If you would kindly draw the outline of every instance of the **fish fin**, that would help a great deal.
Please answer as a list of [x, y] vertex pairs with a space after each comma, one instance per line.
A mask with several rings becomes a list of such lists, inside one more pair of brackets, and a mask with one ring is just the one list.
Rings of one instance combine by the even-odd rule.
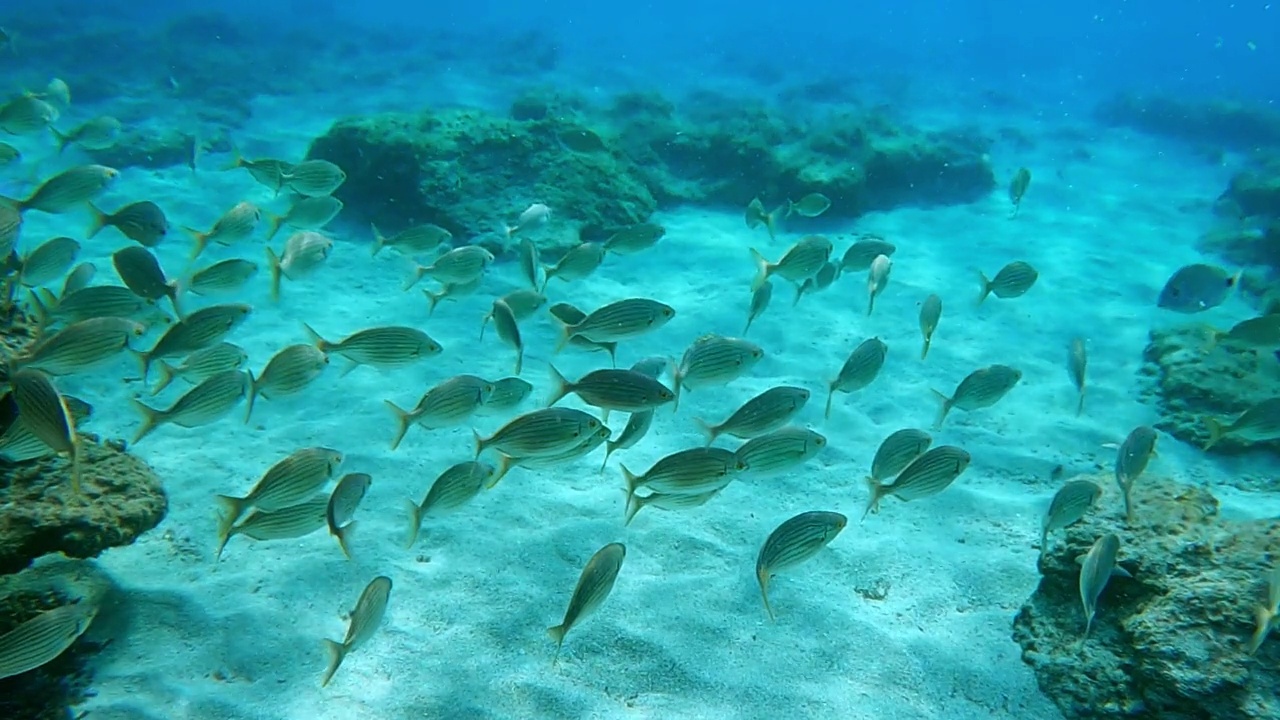
[[679, 366], [674, 366], [672, 370], [673, 414], [678, 412], [678, 410], [683, 390], [683, 379]]
[[1085, 401], [1085, 392], [1083, 389], [1079, 392], [1076, 413], [1077, 418], [1082, 415], [1084, 409]]
[[244, 159], [238, 147], [233, 142], [231, 145], [231, 154], [232, 156], [228, 163], [220, 168], [221, 171], [230, 171], [244, 166]]
[[624, 464], [619, 464], [620, 470], [623, 475], [627, 495], [624, 516], [628, 520], [638, 512], [640, 504], [635, 493], [643, 476], [637, 476], [630, 471]]
[[834, 396], [837, 390], [837, 381], [832, 381], [829, 385], [829, 391], [825, 406], [824, 415], [824, 419], [829, 419], [831, 412]]
[[1209, 438], [1205, 445], [1204, 450], [1206, 452], [1216, 445], [1225, 435], [1225, 428], [1219, 420], [1213, 417], [1207, 416], [1202, 419], [1209, 434]]
[[183, 226], [183, 230], [192, 236], [194, 242], [193, 247], [188, 259], [192, 263], [203, 253], [207, 246], [210, 237], [209, 233], [200, 231], [192, 227], [187, 226]]
[[176, 376], [173, 368], [162, 360], [158, 364], [159, 381], [155, 387], [150, 391], [150, 395], [154, 396], [160, 393], [172, 383]]
[[217, 533], [218, 537], [218, 548], [216, 557], [220, 558], [221, 553], [232, 533], [233, 528], [248, 506], [247, 498], [243, 498], [223, 495], [218, 495], [215, 499], [224, 511], [219, 514]]
[[885, 494], [884, 490], [885, 486], [871, 476], [865, 476], [864, 481], [867, 486], [869, 493], [868, 501], [860, 522], [865, 520], [866, 516], [874, 512], [878, 512], [879, 501]]
[[552, 365], [548, 363], [549, 372], [551, 376], [552, 389], [547, 401], [546, 407], [550, 407], [554, 405], [566, 395], [570, 391], [571, 385], [557, 369]]
[[249, 389], [247, 401], [247, 408], [244, 421], [245, 425], [249, 423], [255, 404], [256, 399], [259, 391], [258, 384], [258, 378], [255, 377], [251, 370], [245, 370], [249, 380]]
[[981, 305], [992, 291], [991, 282], [983, 272], [979, 271], [978, 274], [980, 279], [981, 289], [976, 305]]
[[485, 490], [492, 490], [498, 483], [510, 470], [514, 465], [514, 459], [504, 453], [499, 453], [500, 457], [499, 464], [495, 466], [494, 471], [485, 482]]
[[328, 665], [321, 682], [322, 687], [327, 686], [345, 658], [346, 651], [345, 647], [341, 644], [332, 640], [324, 639], [324, 646], [328, 655]]
[[720, 433], [718, 429], [710, 423], [700, 418], [695, 417], [694, 421], [705, 438], [707, 448], [716, 440]]
[[424, 514], [420, 505], [410, 500], [405, 500], [409, 523], [404, 547], [407, 549], [411, 548], [415, 544], [420, 532], [421, 522], [423, 518]]
[[[424, 294], [428, 300], [428, 316], [432, 315], [440, 301], [446, 297], [448, 293], [442, 292], [436, 293], [431, 291], [430, 289], [423, 289]], [[482, 325], [481, 336], [482, 340], [484, 329]]]
[[392, 451], [396, 450], [405, 436], [413, 421], [412, 413], [401, 408], [391, 401], [387, 400], [384, 402], [391, 411], [395, 417], [397, 422], [397, 430], [390, 447]]
[[1111, 575], [1113, 577], [1119, 577], [1132, 579], [1133, 575], [1128, 571], [1122, 567], [1118, 565], [1112, 568]]
[[931, 337], [925, 337], [923, 340], [922, 352], [920, 358], [923, 362], [927, 357], [931, 344]]
[[767, 259], [758, 251], [754, 248], [749, 248], [754, 263], [756, 267], [756, 274], [752, 281], [750, 288], [751, 292], [756, 292], [768, 280], [770, 273], [770, 265]]
[[475, 457], [478, 458], [486, 447], [485, 439], [473, 427], [473, 431], [475, 450]]
[[568, 627], [563, 624], [559, 625], [553, 626], [547, 629], [548, 636], [556, 642], [556, 649], [552, 659], [553, 666], [557, 663], [564, 639], [568, 631]]
[[135, 408], [142, 417], [143, 422], [130, 444], [135, 445], [142, 439], [155, 430], [163, 421], [163, 416], [162, 411], [157, 410], [146, 405], [136, 398], [131, 398]]
[[944, 394], [936, 390], [930, 390], [941, 403], [939, 411], [932, 428], [936, 431], [941, 429], [945, 419], [953, 405], [952, 399]]
[[270, 247], [266, 247], [265, 251], [270, 274], [270, 296], [273, 302], [278, 302], [280, 293], [281, 276], [282, 272], [281, 261]]
[[1265, 640], [1272, 628], [1272, 624], [1275, 614], [1268, 608], [1260, 605], [1255, 607], [1255, 618], [1256, 628], [1248, 644], [1247, 648], [1248, 654], [1254, 654]]
[[283, 223], [284, 219], [282, 216], [264, 212], [267, 217], [265, 224], [267, 229], [266, 236], [266, 241], [269, 242], [275, 237]]
[[90, 239], [94, 237], [98, 234], [105, 228], [109, 217], [91, 202], [86, 203], [91, 216], [91, 221], [86, 230], [86, 238]]
[[776, 240], [777, 224], [777, 214], [780, 208], [778, 208], [771, 212], [766, 214], [762, 217], [762, 221], [768, 233], [771, 240]]
[[413, 288], [426, 275], [428, 267], [415, 263], [412, 277], [402, 288], [403, 291], [407, 291]]
[[371, 256], [376, 257], [385, 245], [386, 239], [379, 230], [374, 223], [370, 222], [370, 226], [374, 239], [371, 249]]
[[311, 343], [315, 345], [322, 352], [328, 353], [332, 348], [332, 344], [327, 341], [311, 326], [304, 321], [302, 324], [304, 331], [307, 335]]
[[771, 622], [777, 621], [769, 601], [768, 590], [770, 575], [766, 568], [759, 568], [757, 571], [757, 578], [764, 606]]
[[358, 523], [353, 520], [346, 525], [335, 529], [333, 533], [344, 555], [348, 560], [352, 560], [353, 558], [349, 545], [350, 534], [354, 531]]

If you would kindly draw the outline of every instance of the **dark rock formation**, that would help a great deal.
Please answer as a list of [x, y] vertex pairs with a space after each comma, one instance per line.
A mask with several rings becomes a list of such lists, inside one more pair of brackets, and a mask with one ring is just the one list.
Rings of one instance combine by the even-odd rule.
[[[1023, 649], [1023, 658], [1035, 671], [1040, 687], [1069, 718], [1167, 720], [1260, 720], [1280, 717], [1280, 637], [1272, 636], [1251, 656], [1246, 648], [1254, 629], [1254, 607], [1266, 602], [1266, 577], [1280, 552], [1280, 525], [1265, 521], [1231, 522], [1217, 517], [1218, 502], [1208, 491], [1145, 476], [1134, 486], [1135, 519], [1126, 527], [1117, 501], [1054, 537], [1040, 564], [1042, 582], [1014, 620], [1013, 636]], [[1078, 588], [1078, 560], [1102, 534], [1115, 532], [1122, 542], [1119, 563], [1133, 578], [1113, 577], [1101, 596], [1090, 636], [1082, 643], [1085, 621]], [[1115, 487], [1110, 477], [1092, 478], [1104, 487]]]
[[1102, 122], [1135, 128], [1144, 132], [1187, 140], [1208, 147], [1221, 147], [1243, 151], [1251, 151], [1261, 146], [1280, 146], [1280, 112], [1268, 107], [1223, 100], [1189, 100], [1173, 96], [1128, 94], [1116, 97], [1099, 105], [1096, 115]]
[[[1162, 414], [1156, 428], [1193, 445], [1204, 446], [1209, 437], [1203, 418], [1210, 416], [1229, 421], [1261, 400], [1280, 396], [1280, 363], [1272, 354], [1225, 343], [1214, 345], [1210, 350], [1205, 326], [1192, 325], [1172, 329], [1152, 330], [1149, 343], [1144, 352], [1145, 364], [1140, 373], [1148, 382], [1144, 388], [1148, 401], [1157, 406]], [[1255, 443], [1228, 435], [1213, 446], [1211, 452], [1235, 453], [1262, 448], [1280, 451], [1280, 442]]]

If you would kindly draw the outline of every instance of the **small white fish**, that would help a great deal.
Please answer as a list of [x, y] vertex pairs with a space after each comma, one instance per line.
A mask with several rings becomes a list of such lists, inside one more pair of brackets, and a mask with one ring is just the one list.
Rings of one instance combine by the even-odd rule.
[[520, 232], [526, 231], [542, 225], [549, 220], [552, 211], [550, 207], [541, 203], [533, 203], [520, 214], [514, 226], [504, 226], [505, 235], [509, 238]]
[[313, 231], [301, 231], [290, 236], [286, 243], [283, 255], [279, 257], [268, 247], [266, 251], [267, 259], [271, 274], [271, 298], [278, 301], [281, 276], [294, 281], [312, 272], [326, 261], [332, 250], [333, 242], [331, 238]]

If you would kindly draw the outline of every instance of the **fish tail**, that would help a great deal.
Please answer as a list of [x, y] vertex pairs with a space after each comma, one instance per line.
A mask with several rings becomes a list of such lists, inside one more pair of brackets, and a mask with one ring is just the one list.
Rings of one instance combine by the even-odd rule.
[[135, 398], [132, 401], [135, 408], [142, 417], [143, 421], [141, 426], [130, 443], [136, 445], [141, 440], [155, 430], [163, 421], [163, 416], [162, 412], [146, 405]]
[[923, 341], [922, 352], [920, 358], [923, 362], [926, 358], [930, 349], [931, 343], [931, 337], [925, 337]]
[[793, 307], [796, 307], [801, 299], [805, 293], [805, 284], [797, 285], [795, 295], [793, 302]]
[[334, 345], [326, 340], [307, 323], [303, 322], [303, 328], [311, 342], [322, 352], [328, 353]]
[[263, 212], [268, 216], [265, 223], [267, 230], [266, 237], [266, 241], [271, 241], [278, 232], [283, 223], [284, 218], [281, 216]]
[[415, 544], [419, 534], [423, 513], [420, 505], [410, 500], [406, 500], [405, 505], [408, 515], [408, 525], [404, 547], [407, 549], [411, 548]]
[[1076, 411], [1076, 416], [1079, 417], [1083, 413], [1085, 402], [1085, 392], [1082, 388], [1079, 393]]
[[1125, 515], [1125, 519], [1126, 523], [1131, 523], [1133, 519], [1133, 511], [1131, 495], [1132, 486], [1132, 482], [1121, 485], [1122, 497]]
[[837, 390], [837, 381], [832, 381], [829, 385], [829, 391], [825, 406], [824, 415], [824, 419], [829, 419], [831, 412], [834, 396]]
[[557, 354], [562, 351], [572, 338], [574, 329], [578, 326], [564, 323], [560, 323], [559, 336], [553, 354]]
[[90, 239], [94, 237], [104, 229], [108, 221], [108, 216], [98, 208], [91, 202], [86, 203], [91, 216], [91, 221], [86, 230], [86, 237]]
[[412, 413], [401, 408], [391, 401], [388, 400], [384, 402], [394, 415], [397, 423], [397, 429], [390, 446], [391, 450], [395, 451], [405, 436], [413, 421]]
[[672, 374], [673, 383], [672, 387], [673, 393], [673, 414], [678, 411], [683, 389], [683, 377], [678, 366], [673, 369]]
[[371, 222], [370, 226], [374, 240], [371, 247], [371, 256], [376, 257], [383, 248], [385, 247], [386, 239], [376, 226], [377, 225]]
[[244, 421], [246, 425], [249, 423], [259, 391], [258, 380], [254, 375], [251, 370], [245, 370], [249, 380], [249, 390], [247, 400], [247, 408]]
[[350, 535], [354, 530], [358, 523], [355, 521], [351, 521], [347, 525], [340, 527], [334, 529], [333, 533], [344, 555], [348, 560], [352, 560], [353, 558], [349, 545], [349, 539]]
[[606, 469], [608, 460], [617, 447], [617, 444], [611, 440], [607, 440], [605, 444], [606, 448], [606, 452], [600, 468], [600, 474], [603, 474], [604, 470]]
[[549, 627], [547, 631], [549, 637], [556, 642], [556, 648], [552, 660], [553, 667], [557, 663], [564, 639], [568, 631], [568, 627], [563, 624], [555, 626]]
[[473, 428], [474, 443], [475, 447], [475, 457], [478, 458], [486, 447], [487, 444], [484, 438]]
[[513, 458], [503, 453], [499, 453], [500, 459], [491, 476], [486, 480], [485, 489], [490, 490], [494, 488], [499, 482], [510, 470], [514, 464]]
[[404, 286], [401, 290], [407, 291], [413, 288], [427, 273], [428, 267], [420, 264], [415, 264], [412, 277]]
[[754, 320], [754, 316], [749, 316], [746, 322], [743, 333], [744, 338], [748, 333], [750, 328]]
[[203, 253], [207, 246], [210, 237], [210, 233], [201, 231], [189, 226], [183, 226], [183, 230], [192, 236], [194, 244], [191, 252], [189, 256], [189, 261], [193, 262]]
[[[432, 315], [440, 301], [446, 297], [447, 293], [443, 292], [435, 293], [428, 289], [424, 289], [423, 292], [428, 301], [428, 316]], [[482, 325], [481, 334], [481, 339], [483, 339], [484, 328]]]
[[934, 431], [940, 430], [945, 419], [953, 405], [953, 399], [936, 390], [932, 390], [933, 394], [941, 403], [941, 405], [933, 426]]
[[36, 329], [42, 331], [49, 321], [50, 308], [56, 305], [57, 299], [50, 294], [42, 298], [41, 291], [50, 292], [42, 288], [38, 288], [32, 292], [30, 296], [36, 316]]
[[217, 531], [218, 543], [216, 558], [220, 558], [223, 549], [232, 534], [232, 530], [236, 522], [248, 507], [248, 500], [244, 498], [223, 495], [219, 495], [215, 497], [222, 510], [219, 514]]
[[706, 443], [708, 447], [716, 440], [719, 435], [719, 429], [701, 418], [694, 417], [694, 422], [698, 425], [699, 429], [705, 437]]
[[617, 366], [616, 353], [617, 345], [616, 341], [602, 344], [609, 355], [611, 360], [611, 364], [615, 369]]
[[860, 522], [865, 520], [866, 516], [874, 512], [878, 512], [879, 501], [884, 495], [884, 486], [875, 478], [871, 476], [866, 476], [864, 480], [869, 492], [868, 501]]
[[776, 240], [777, 220], [777, 215], [780, 208], [768, 213], [767, 213], [762, 217], [762, 221], [768, 233], [771, 240]]
[[763, 603], [769, 618], [771, 622], [776, 621], [776, 619], [769, 600], [768, 591], [770, 576], [768, 570], [764, 568], [757, 569], [757, 578], [761, 593]]
[[55, 140], [57, 145], [57, 154], [60, 155], [64, 152], [67, 146], [72, 143], [72, 137], [68, 134], [64, 134], [51, 125], [50, 124], [49, 129]]
[[548, 366], [551, 377], [552, 389], [545, 407], [550, 407], [554, 405], [566, 395], [571, 390], [571, 385], [564, 377], [554, 366], [549, 364]]
[[871, 291], [868, 296], [868, 305], [867, 316], [870, 317], [873, 312], [876, 293]]
[[223, 171], [230, 171], [244, 166], [244, 159], [238, 147], [233, 143], [231, 147], [231, 159], [219, 169]]
[[153, 396], [159, 394], [172, 383], [176, 376], [171, 366], [161, 360], [158, 365], [159, 380], [156, 386], [149, 392]]
[[620, 469], [623, 475], [626, 490], [628, 494], [628, 503], [630, 504], [631, 500], [634, 496], [636, 491], [640, 485], [641, 477], [634, 474], [624, 464], [620, 464]]
[[1247, 647], [1247, 652], [1252, 655], [1256, 652], [1268, 635], [1275, 613], [1269, 608], [1260, 605], [1255, 608], [1255, 616], [1256, 628]]
[[270, 296], [273, 302], [278, 301], [279, 299], [282, 269], [280, 260], [271, 248], [268, 247], [265, 249], [267, 261], [271, 276], [270, 281]]
[[770, 265], [767, 259], [758, 251], [754, 248], [750, 248], [750, 252], [757, 271], [750, 288], [753, 293], [760, 289], [768, 279], [771, 273]]
[[346, 649], [343, 644], [328, 639], [324, 639], [324, 646], [328, 655], [328, 665], [321, 682], [321, 686], [324, 687], [328, 684], [345, 659]]
[[1209, 434], [1209, 437], [1204, 448], [1205, 452], [1209, 450], [1217, 444], [1225, 435], [1225, 429], [1221, 422], [1213, 417], [1205, 416], [1203, 421]]
[[980, 279], [981, 289], [976, 305], [981, 305], [992, 291], [992, 286], [990, 281], [983, 272], [979, 271], [978, 274]]

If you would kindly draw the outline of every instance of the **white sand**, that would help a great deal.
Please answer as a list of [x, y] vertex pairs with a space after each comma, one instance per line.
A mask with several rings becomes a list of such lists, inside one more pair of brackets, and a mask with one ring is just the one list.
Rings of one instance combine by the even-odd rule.
[[[779, 281], [773, 305], [750, 332], [769, 354], [746, 379], [686, 395], [678, 415], [661, 411], [649, 437], [598, 474], [602, 451], [556, 471], [515, 470], [502, 484], [454, 515], [428, 519], [415, 549], [403, 549], [404, 499], [420, 499], [440, 470], [471, 455], [470, 428], [428, 433], [415, 426], [396, 452], [387, 450], [394, 426], [383, 399], [408, 407], [431, 384], [464, 370], [495, 378], [509, 374], [513, 356], [490, 332], [482, 345], [475, 337], [490, 298], [517, 286], [514, 267], [498, 266], [479, 295], [440, 307], [428, 320], [421, 291], [400, 292], [407, 264], [390, 251], [371, 261], [363, 228], [340, 232], [331, 262], [310, 279], [286, 283], [280, 305], [267, 301], [265, 267], [248, 298], [258, 310], [230, 339], [249, 349], [255, 371], [280, 347], [305, 340], [302, 321], [333, 337], [376, 324], [412, 324], [426, 329], [447, 348], [439, 358], [394, 373], [362, 368], [339, 378], [340, 361], [300, 399], [261, 402], [249, 427], [234, 416], [199, 431], [164, 426], [135, 448], [165, 480], [173, 503], [163, 527], [101, 560], [126, 591], [95, 632], [115, 635], [96, 668], [92, 718], [656, 718], [1057, 718], [1009, 636], [1013, 614], [1036, 586], [1034, 543], [1054, 464], [1081, 471], [1112, 457], [1103, 447], [1155, 415], [1137, 400], [1135, 378], [1149, 326], [1182, 321], [1153, 308], [1159, 287], [1174, 268], [1197, 257], [1192, 244], [1229, 172], [1211, 169], [1176, 148], [1116, 130], [1088, 142], [1095, 161], [1069, 161], [1070, 143], [1045, 140], [1035, 152], [994, 151], [1000, 189], [976, 205], [875, 213], [850, 227], [818, 220], [794, 222], [776, 243], [746, 229], [738, 211], [680, 210], [659, 215], [668, 236], [646, 255], [611, 259], [587, 282], [551, 284], [550, 297], [589, 308], [633, 294], [659, 298], [677, 307], [678, 317], [658, 333], [623, 345], [620, 365], [654, 354], [677, 354], [702, 333], [739, 334], [745, 320], [752, 245], [775, 257], [805, 231], [836, 233], [839, 254], [853, 232], [878, 232], [898, 245], [891, 283], [868, 318], [862, 273], [790, 308], [791, 288]], [[810, 386], [815, 396], [798, 420], [827, 435], [831, 447], [801, 469], [773, 479], [738, 481], [705, 507], [684, 514], [647, 509], [624, 529], [619, 461], [640, 472], [665, 454], [700, 443], [693, 416], [720, 419], [748, 397], [782, 383]], [[372, 473], [374, 484], [361, 509], [350, 563], [323, 532], [295, 541], [260, 543], [233, 537], [220, 564], [213, 561], [215, 493], [243, 494], [272, 463], [299, 447], [320, 444], [346, 452], [345, 470]], [[903, 426], [929, 427], [938, 408], [929, 388], [950, 392], [969, 371], [997, 361], [1021, 367], [1025, 378], [1003, 403], [979, 413], [954, 412], [934, 441], [969, 449], [974, 463], [954, 486], [938, 497], [905, 505], [891, 499], [862, 525], [863, 477], [879, 440]], [[188, 173], [176, 168], [158, 173], [128, 169], [102, 207], [150, 197], [178, 224], [205, 227], [242, 198], [280, 208], [244, 171]], [[846, 512], [852, 523], [826, 552], [772, 582], [776, 624], [765, 616], [752, 568], [759, 546], [776, 524], [814, 508]], [[557, 667], [544, 629], [559, 622], [580, 569], [596, 548], [622, 540], [630, 551], [613, 594], [597, 614], [570, 632]], [[321, 690], [322, 638], [342, 638], [347, 611], [368, 581], [381, 573], [395, 581], [385, 626]], [[278, 100], [261, 102], [255, 129], [237, 140], [251, 152], [296, 157], [330, 119]], [[92, 401], [98, 411], [87, 430], [130, 438], [138, 423], [116, 378], [135, 371], [124, 362], [64, 388]], [[890, 355], [881, 377], [863, 393], [839, 396], [831, 420], [821, 419], [826, 384], [855, 344], [874, 334], [889, 343]], [[990, 274], [1015, 258], [1033, 262], [1042, 278], [1026, 298], [975, 305], [978, 268]], [[527, 377], [545, 397], [555, 329], [541, 316], [525, 325]], [[1219, 466], [1166, 438], [1158, 473], [1213, 482]], [[1075, 334], [1090, 339], [1087, 413], [1079, 419], [1065, 365], [1066, 347]], [[928, 362], [920, 363], [916, 305], [931, 291], [946, 305]], [[1021, 164], [1035, 173], [1022, 213], [1011, 221], [1002, 183]], [[32, 214], [25, 238], [80, 233], [81, 219]], [[109, 254], [128, 242], [109, 229], [86, 245], [85, 256], [110, 278]], [[605, 355], [567, 351], [553, 361], [570, 378], [607, 362]], [[181, 271], [190, 242], [176, 231], [160, 252], [171, 274]], [[201, 262], [237, 255], [261, 260], [261, 239], [230, 250], [214, 247]], [[1235, 299], [1204, 317], [1226, 325], [1249, 312]], [[490, 433], [502, 418], [484, 418], [476, 428]]]

